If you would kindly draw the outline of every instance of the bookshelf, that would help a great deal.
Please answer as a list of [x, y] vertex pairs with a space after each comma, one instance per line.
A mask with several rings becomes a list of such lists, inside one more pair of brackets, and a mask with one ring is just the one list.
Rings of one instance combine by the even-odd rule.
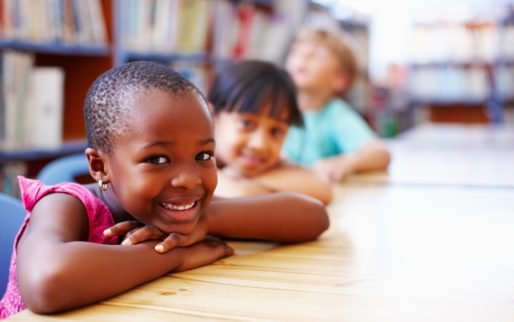
[[145, 59], [168, 63], [191, 79], [202, 91], [207, 91], [214, 69], [219, 65], [231, 60], [258, 58], [278, 63], [282, 62], [292, 36], [304, 15], [307, 4], [306, 0], [293, 2], [281, 0], [251, 0], [247, 1], [225, 0], [173, 0], [175, 1], [159, 0], [149, 2], [114, 0], [115, 9], [114, 56], [116, 65], [131, 61]]
[[[27, 0], [3, 0], [0, 4], [0, 31], [1, 81], [2, 89], [0, 113], [0, 191], [16, 194], [13, 183], [16, 175], [23, 174], [33, 178], [46, 163], [57, 157], [83, 151], [85, 147], [85, 134], [82, 111], [83, 101], [90, 85], [98, 75], [113, 66], [114, 62], [111, 50], [113, 1], [95, 0], [82, 1], [66, 0], [45, 0], [34, 2]], [[60, 112], [54, 123], [48, 122], [42, 125], [48, 127], [42, 131], [57, 133], [59, 139], [48, 146], [35, 144], [30, 138], [30, 133], [42, 133], [29, 128], [33, 126], [31, 115], [38, 115], [38, 102], [40, 96], [34, 97], [38, 92], [34, 74], [47, 70], [62, 74], [58, 92], [52, 87], [52, 97], [61, 96], [62, 102], [54, 102]], [[23, 78], [26, 88], [21, 91], [12, 90], [11, 82], [12, 75]], [[21, 69], [17, 69], [6, 56], [26, 61]]]
[[[46, 67], [59, 68], [64, 76], [62, 91], [63, 95], [61, 129], [62, 142], [52, 147], [29, 146], [19, 142], [7, 147], [3, 144], [0, 153], [0, 190], [4, 190], [6, 179], [11, 185], [16, 174], [24, 174], [33, 178], [47, 162], [57, 157], [83, 151], [85, 144], [85, 131], [83, 123], [82, 106], [87, 90], [96, 77], [113, 66], [136, 60], [149, 60], [168, 63], [188, 77], [203, 90], [207, 91], [212, 73], [218, 65], [231, 60], [258, 58], [281, 64], [297, 28], [306, 15], [310, 1], [266, 0], [146, 0], [41, 0], [36, 4], [30, 0], [1, 0], [0, 5], [0, 54], [11, 53], [30, 56], [30, 67], [42, 68]], [[3, 117], [0, 123], [0, 132], [10, 125]], [[20, 27], [12, 21], [22, 21], [28, 25]], [[354, 32], [357, 27], [350, 26]]]
[[478, 20], [451, 22], [417, 23], [414, 27], [414, 39], [412, 60], [409, 64], [408, 82], [409, 88], [410, 104], [414, 110], [419, 106], [428, 107], [430, 121], [474, 123], [502, 123], [504, 119], [504, 107], [514, 102], [514, 53], [512, 49], [512, 41], [514, 34], [514, 25], [511, 19], [482, 19]]
[[[61, 142], [50, 147], [32, 146], [24, 139], [15, 138], [9, 130], [19, 122], [9, 122], [14, 118], [5, 116], [6, 108], [0, 110], [0, 191], [7, 185], [13, 185], [15, 174], [24, 174], [33, 178], [46, 163], [56, 157], [82, 151], [85, 146], [85, 132], [82, 113], [83, 101], [90, 85], [98, 75], [115, 65], [142, 59], [169, 63], [192, 79], [203, 90], [207, 89], [209, 76], [214, 66], [231, 59], [259, 58], [280, 61], [287, 48], [288, 40], [303, 14], [299, 9], [303, 5], [280, 0], [255, 0], [247, 1], [225, 0], [154, 0], [150, 1], [136, 0], [41, 0], [36, 3], [29, 0], [3, 0], [0, 4], [0, 55], [24, 56], [27, 80], [31, 69], [47, 67], [57, 68], [64, 74], [62, 89]], [[33, 105], [29, 104], [23, 109], [26, 115], [30, 114]], [[24, 132], [25, 126], [18, 126], [15, 132]], [[16, 101], [21, 103], [23, 95], [18, 94]], [[9, 87], [2, 77], [2, 88]], [[7, 145], [6, 132], [11, 133]], [[9, 100], [3, 95], [2, 102]]]

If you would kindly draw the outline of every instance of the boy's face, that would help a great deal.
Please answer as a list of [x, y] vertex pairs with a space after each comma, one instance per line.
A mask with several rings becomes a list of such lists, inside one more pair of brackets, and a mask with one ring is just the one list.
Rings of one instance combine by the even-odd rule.
[[275, 167], [279, 161], [282, 146], [289, 127], [288, 116], [287, 112], [282, 116], [281, 120], [276, 119], [269, 116], [269, 106], [264, 106], [259, 114], [221, 111], [216, 117], [216, 140], [218, 144], [216, 154], [217, 158], [224, 164], [244, 176], [251, 177], [258, 175]]
[[106, 164], [108, 169], [110, 182], [106, 197], [111, 198], [125, 210], [146, 225], [152, 225], [167, 233], [175, 232], [187, 234], [193, 231], [202, 213], [209, 203], [217, 183], [217, 170], [214, 155], [215, 145], [212, 120], [204, 101], [193, 92], [182, 92], [177, 95], [154, 89], [139, 93], [129, 104], [129, 128], [119, 137], [113, 141], [113, 151]]
[[342, 69], [335, 53], [325, 44], [321, 41], [312, 39], [308, 40], [303, 40], [297, 40], [293, 45], [286, 60], [286, 68], [293, 79], [299, 91], [324, 91], [328, 89], [334, 93], [343, 90], [341, 87]]

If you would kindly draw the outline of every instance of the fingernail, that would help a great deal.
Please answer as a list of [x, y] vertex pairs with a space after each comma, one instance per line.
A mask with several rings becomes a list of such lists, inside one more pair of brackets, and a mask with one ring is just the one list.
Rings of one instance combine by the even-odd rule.
[[160, 253], [164, 252], [164, 246], [160, 244], [159, 244], [155, 246], [155, 250]]
[[130, 245], [132, 244], [130, 240], [131, 239], [126, 239], [122, 241], [121, 245]]
[[111, 233], [111, 229], [107, 228], [109, 229], [105, 229], [103, 232], [104, 235], [106, 236], [110, 236], [112, 232]]

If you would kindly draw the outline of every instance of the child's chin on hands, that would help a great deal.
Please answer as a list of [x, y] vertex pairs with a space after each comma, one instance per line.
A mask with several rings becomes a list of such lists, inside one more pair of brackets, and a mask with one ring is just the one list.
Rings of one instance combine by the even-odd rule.
[[176, 247], [185, 247], [190, 246], [204, 240], [206, 237], [208, 232], [205, 220], [200, 220], [194, 231], [190, 234], [187, 235], [174, 232], [168, 234], [153, 226], [146, 226], [136, 221], [126, 221], [118, 223], [110, 227], [103, 232], [105, 236], [109, 237], [120, 236], [124, 236], [121, 245], [134, 245], [152, 240], [160, 240], [160, 242], [154, 246], [155, 251], [159, 253], [164, 253]]

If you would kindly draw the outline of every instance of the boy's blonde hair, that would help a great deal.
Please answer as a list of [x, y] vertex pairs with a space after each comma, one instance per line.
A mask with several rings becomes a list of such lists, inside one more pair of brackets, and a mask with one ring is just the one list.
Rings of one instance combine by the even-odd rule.
[[340, 32], [334, 30], [312, 26], [302, 26], [299, 30], [295, 38], [295, 42], [312, 41], [320, 42], [325, 45], [338, 57], [342, 70], [346, 73], [347, 79], [347, 86], [341, 94], [344, 94], [349, 91], [358, 74], [359, 69], [356, 57], [346, 40], [344, 39], [344, 35]]

